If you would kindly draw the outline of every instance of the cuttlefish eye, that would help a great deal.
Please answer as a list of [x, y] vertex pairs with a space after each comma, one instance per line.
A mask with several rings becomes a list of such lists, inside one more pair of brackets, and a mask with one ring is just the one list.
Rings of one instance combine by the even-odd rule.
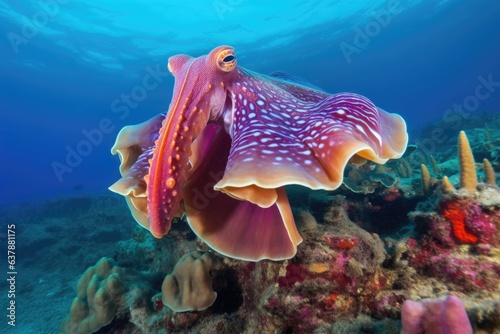
[[225, 72], [229, 72], [233, 70], [236, 66], [236, 55], [234, 50], [232, 49], [224, 49], [219, 52], [216, 57], [217, 63], [218, 68]]

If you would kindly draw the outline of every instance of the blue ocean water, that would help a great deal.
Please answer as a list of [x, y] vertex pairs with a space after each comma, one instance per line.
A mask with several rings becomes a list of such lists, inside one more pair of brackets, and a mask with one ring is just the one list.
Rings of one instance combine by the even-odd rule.
[[[2, 203], [41, 196], [83, 191], [104, 190], [118, 178], [117, 158], [110, 155], [109, 151], [119, 130], [125, 125], [139, 123], [168, 108], [174, 79], [166, 73], [166, 60], [173, 55], [183, 53], [195, 56], [206, 54], [215, 46], [227, 44], [236, 48], [241, 66], [263, 73], [281, 70], [300, 76], [329, 92], [354, 92], [367, 96], [384, 109], [401, 114], [405, 118], [411, 134], [423, 125], [441, 118], [456, 104], [464, 105], [470, 113], [498, 112], [500, 100], [499, 74], [500, 44], [498, 40], [500, 3], [493, 0], [466, 1], [297, 1], [278, 2], [235, 0], [192, 1], [183, 4], [172, 1], [83, 1], [43, 0], [39, 1], [0, 1], [1, 30], [0, 89], [0, 142], [3, 159], [1, 166]], [[104, 118], [107, 131], [95, 136], [91, 145], [82, 144]], [[143, 78], [150, 73], [154, 87], [143, 90]], [[479, 92], [481, 99], [466, 98], [478, 94], [476, 87], [490, 81], [489, 86]], [[67, 158], [68, 152], [81, 149], [86, 156]], [[55, 172], [54, 162], [66, 166], [63, 171]], [[134, 101], [125, 102], [132, 93]]]

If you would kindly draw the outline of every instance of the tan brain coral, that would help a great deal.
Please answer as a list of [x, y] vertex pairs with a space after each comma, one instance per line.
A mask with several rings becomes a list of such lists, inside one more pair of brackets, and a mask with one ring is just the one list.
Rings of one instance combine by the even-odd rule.
[[66, 334], [90, 334], [111, 323], [116, 313], [115, 306], [115, 301], [122, 295], [126, 288], [123, 278], [122, 269], [116, 265], [113, 259], [109, 258], [101, 258], [96, 265], [88, 268], [80, 279], [77, 285], [77, 295], [71, 305], [69, 314], [63, 321], [61, 325], [61, 333]]
[[213, 276], [212, 278], [211, 271], [222, 269], [222, 262], [212, 254], [195, 251], [182, 256], [175, 266], [173, 272], [165, 277], [162, 286], [162, 302], [176, 312], [181, 312], [203, 310], [211, 306], [215, 301], [217, 297], [217, 293], [212, 290]]

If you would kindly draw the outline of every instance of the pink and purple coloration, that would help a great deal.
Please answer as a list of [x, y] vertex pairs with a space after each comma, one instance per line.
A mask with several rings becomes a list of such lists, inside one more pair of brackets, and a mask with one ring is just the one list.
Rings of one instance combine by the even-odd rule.
[[316, 189], [334, 190], [341, 185], [346, 163], [364, 163], [367, 159], [384, 164], [388, 159], [400, 157], [405, 150], [408, 138], [404, 121], [399, 115], [387, 113], [362, 96], [350, 93], [328, 94], [303, 80], [289, 77], [282, 73], [266, 76], [238, 67], [234, 49], [223, 45], [211, 51], [208, 55], [197, 58], [179, 55], [170, 58], [168, 67], [175, 78], [173, 97], [168, 113], [159, 115], [144, 123], [122, 129], [112, 150], [120, 155], [122, 177], [110, 189], [125, 196], [135, 219], [158, 239], [168, 233], [173, 218], [185, 212], [187, 220], [194, 232], [210, 246], [220, 253], [235, 258], [254, 261], [266, 258], [276, 260], [291, 258], [295, 255], [297, 246], [302, 240], [296, 228], [284, 186], [294, 184]]
[[416, 301], [406, 300], [402, 307], [402, 321], [404, 333], [411, 334], [472, 334], [473, 330], [465, 309], [460, 299], [454, 296], [448, 296], [445, 300], [435, 299], [424, 299], [420, 301]]

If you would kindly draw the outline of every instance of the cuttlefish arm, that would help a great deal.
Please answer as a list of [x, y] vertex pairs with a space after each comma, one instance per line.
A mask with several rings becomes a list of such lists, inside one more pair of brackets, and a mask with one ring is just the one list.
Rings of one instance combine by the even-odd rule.
[[[404, 121], [397, 115], [387, 113], [362, 96], [346, 93], [330, 95], [301, 80], [284, 75], [264, 76], [236, 66], [236, 55], [231, 47], [223, 46], [213, 50], [209, 55], [195, 59], [182, 55], [169, 59], [169, 68], [175, 78], [174, 92], [169, 111], [158, 130], [158, 119], [153, 119], [140, 130], [151, 130], [150, 140], [141, 147], [142, 155], [136, 153], [139, 173], [125, 175], [121, 178], [138, 178], [138, 182], [145, 186], [139, 205], [135, 205], [136, 199], [128, 201], [147, 223], [137, 220], [159, 238], [168, 232], [172, 218], [184, 209], [188, 221], [195, 233], [215, 250], [235, 258], [257, 261], [264, 258], [279, 260], [293, 257], [297, 246], [302, 240], [295, 226], [284, 188], [287, 184], [299, 184], [315, 189], [335, 189], [341, 184], [343, 171], [347, 162], [359, 162], [368, 159], [381, 163], [402, 155], [408, 139]], [[112, 186], [114, 190], [132, 198], [136, 194], [122, 191], [124, 187]], [[125, 147], [128, 143], [117, 141], [116, 147]]]
[[160, 114], [145, 122], [137, 125], [129, 126], [124, 127], [118, 134], [115, 144], [111, 150], [112, 154], [118, 154], [121, 162], [120, 167], [121, 178], [110, 187], [109, 189], [124, 196], [134, 217], [139, 224], [148, 229], [151, 227], [147, 213], [147, 186], [144, 177], [149, 173], [149, 161], [152, 157], [153, 153], [154, 143], [157, 139], [165, 114]]

